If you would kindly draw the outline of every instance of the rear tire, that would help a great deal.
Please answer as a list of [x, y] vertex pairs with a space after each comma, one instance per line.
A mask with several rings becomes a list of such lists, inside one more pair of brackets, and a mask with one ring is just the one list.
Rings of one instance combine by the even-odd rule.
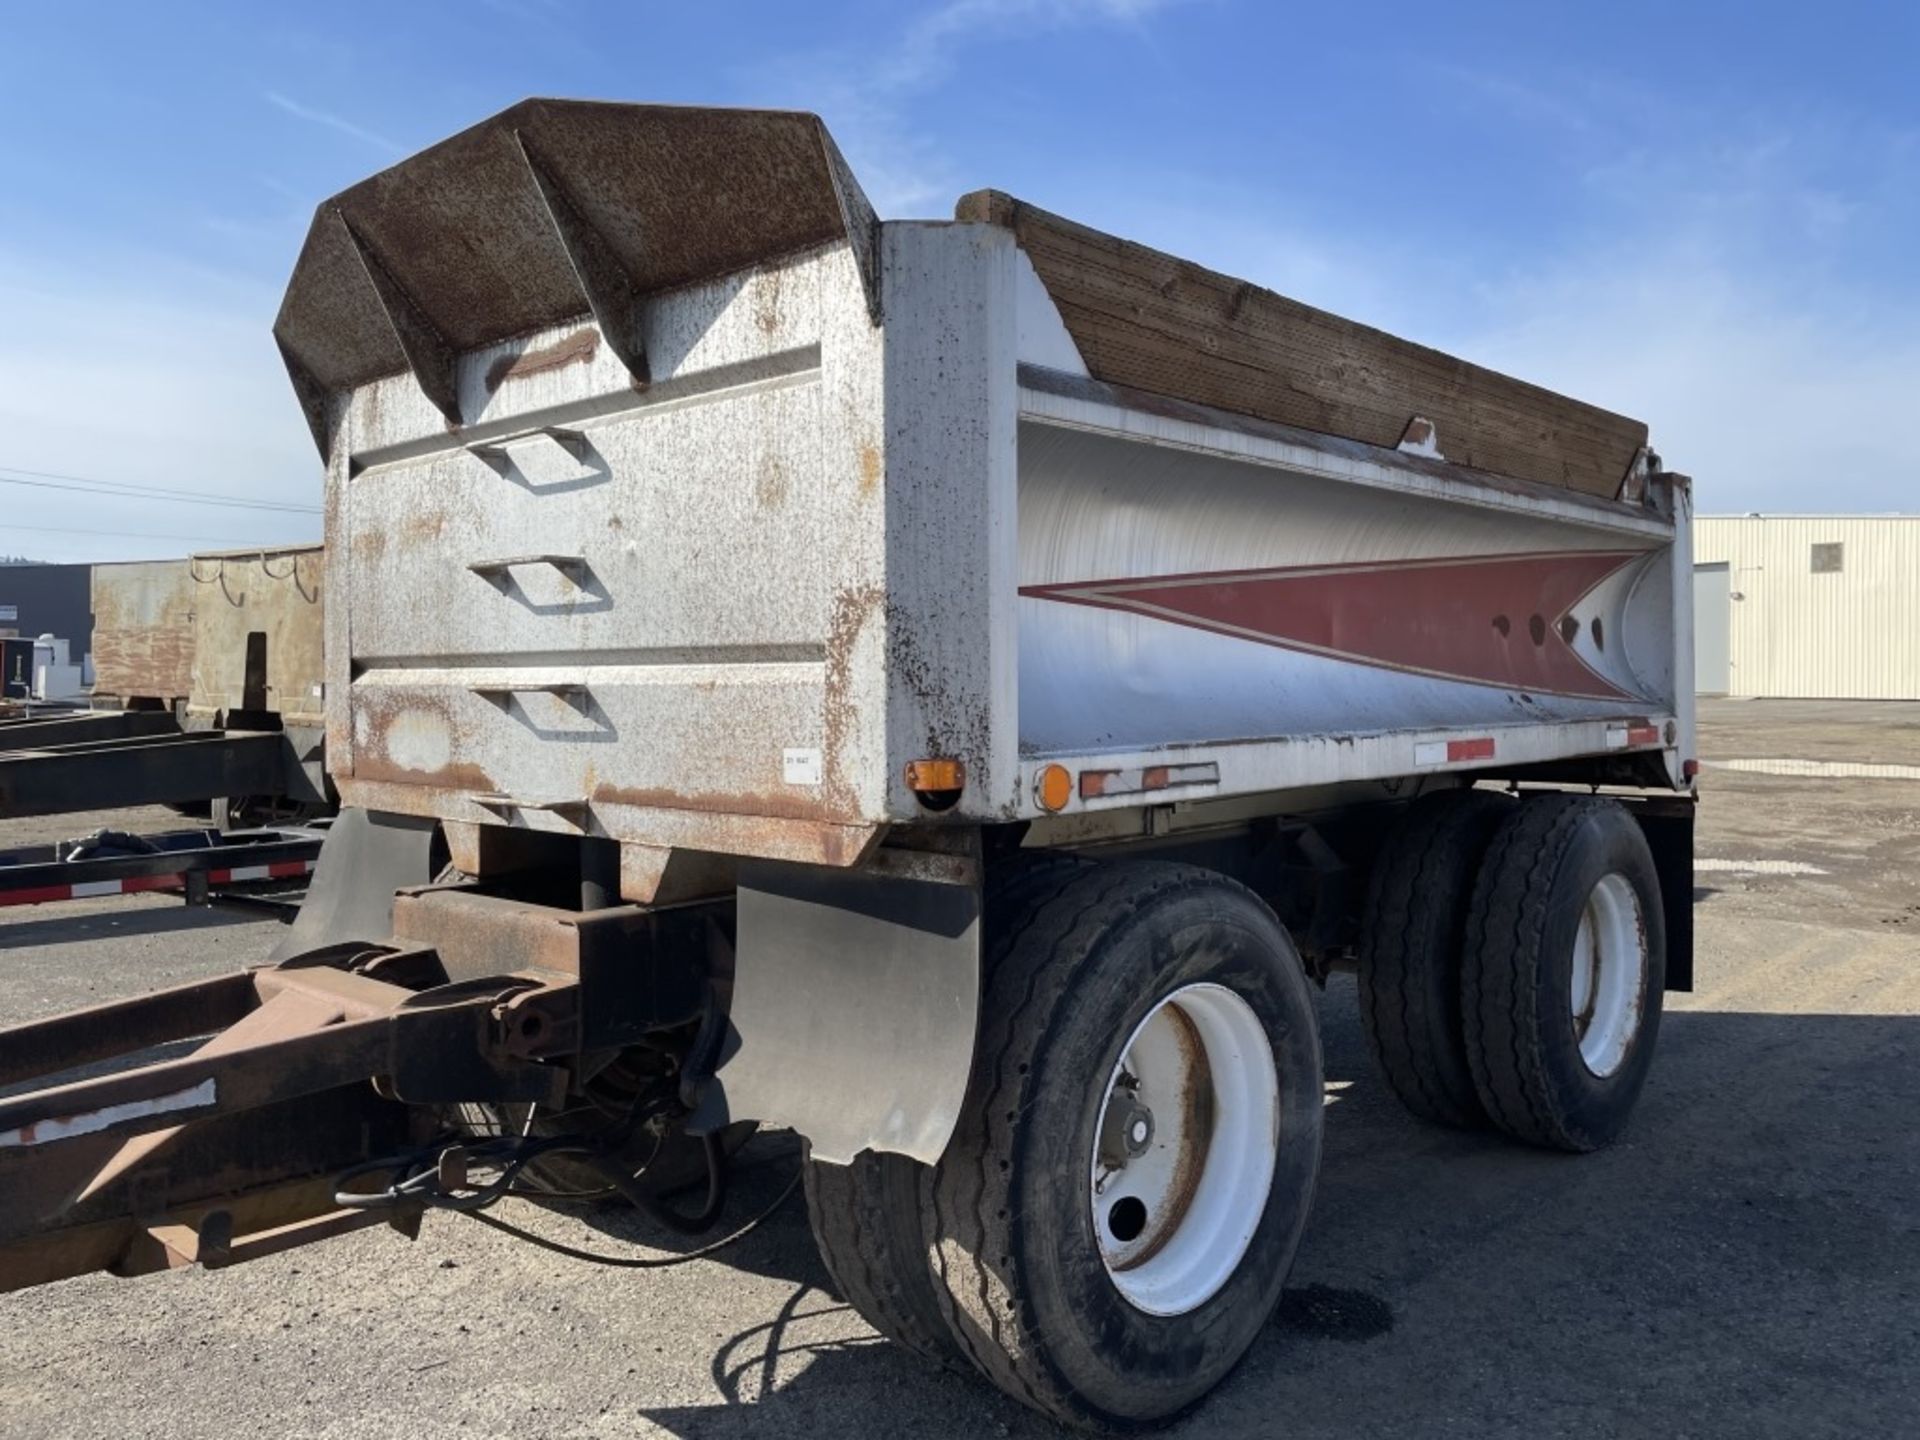
[[1655, 864], [1641, 828], [1618, 802], [1595, 797], [1555, 794], [1527, 797], [1492, 837], [1474, 894], [1464, 950], [1462, 1005], [1466, 1049], [1477, 1092], [1493, 1124], [1515, 1138], [1544, 1147], [1584, 1153], [1608, 1145], [1622, 1132], [1644, 1083], [1657, 1039], [1664, 985], [1663, 913]]
[[1398, 818], [1395, 830], [1380, 851], [1371, 874], [1358, 959], [1358, 1002], [1368, 1044], [1389, 1087], [1411, 1113], [1428, 1121], [1457, 1128], [1479, 1128], [1486, 1123], [1465, 1050], [1461, 1009], [1462, 943], [1476, 875], [1495, 827], [1512, 812], [1514, 801], [1490, 791], [1462, 789], [1420, 798]]
[[926, 1240], [934, 1255], [936, 1294], [954, 1339], [983, 1374], [1012, 1396], [1069, 1424], [1096, 1429], [1162, 1421], [1198, 1401], [1236, 1365], [1271, 1315], [1303, 1230], [1319, 1166], [1323, 1088], [1315, 1015], [1299, 956], [1269, 908], [1238, 885], [1188, 865], [1120, 861], [1057, 875], [1021, 924], [993, 942], [973, 1077], [955, 1136], [923, 1185]]
[[937, 1304], [922, 1231], [919, 1188], [922, 1166], [907, 1156], [868, 1151], [845, 1166], [805, 1159], [803, 1174], [808, 1214], [820, 1254], [838, 1293], [880, 1334], [938, 1365], [965, 1369], [966, 1365]]

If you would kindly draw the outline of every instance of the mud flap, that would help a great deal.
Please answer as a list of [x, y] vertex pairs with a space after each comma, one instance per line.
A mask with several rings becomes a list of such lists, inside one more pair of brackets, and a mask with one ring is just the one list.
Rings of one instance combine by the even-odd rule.
[[816, 1158], [845, 1164], [867, 1149], [902, 1153], [930, 1164], [938, 1159], [952, 1133], [969, 1080], [979, 999], [980, 890], [974, 866], [954, 881], [751, 861], [739, 868], [737, 937], [726, 1026], [691, 1129], [702, 1134], [743, 1118], [790, 1126], [808, 1139]]
[[288, 931], [268, 958], [270, 965], [338, 943], [382, 941], [391, 934], [394, 894], [402, 888], [428, 885], [434, 878], [434, 820], [344, 808], [337, 816], [322, 846], [308, 894]]
[[1693, 798], [1669, 799], [1663, 798], [1630, 805], [1648, 841], [1661, 886], [1666, 947], [1665, 990], [1690, 993], [1694, 987], [1694, 841], [1697, 804]]

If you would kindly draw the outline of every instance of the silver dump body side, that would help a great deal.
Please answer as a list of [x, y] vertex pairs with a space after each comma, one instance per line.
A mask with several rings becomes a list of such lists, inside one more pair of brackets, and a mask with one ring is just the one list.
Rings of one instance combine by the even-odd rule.
[[[643, 857], [679, 848], [846, 866], [894, 823], [1028, 818], [1046, 765], [1068, 768], [1075, 812], [1652, 748], [1677, 787], [1689, 746], [1685, 484], [1634, 455], [1617, 496], [1466, 468], [1430, 440], [1382, 446], [1117, 383], [1081, 307], [1041, 277], [1016, 226], [980, 220], [879, 224], [813, 117], [532, 101], [330, 201], [317, 217], [276, 331], [328, 465], [327, 758], [346, 804], [454, 821], [612, 836]], [[930, 815], [904, 777], [922, 759], [959, 760], [967, 781], [956, 806]]]

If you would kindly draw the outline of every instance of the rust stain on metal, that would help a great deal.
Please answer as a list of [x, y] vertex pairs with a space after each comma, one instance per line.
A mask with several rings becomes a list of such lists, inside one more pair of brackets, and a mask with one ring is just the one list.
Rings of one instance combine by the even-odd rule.
[[187, 697], [191, 689], [194, 648], [193, 608], [194, 588], [188, 561], [180, 560], [97, 565], [92, 572], [93, 652], [96, 695], [171, 700]]
[[539, 100], [524, 102], [334, 197], [309, 232], [275, 325], [275, 336], [311, 385], [337, 392], [412, 368], [358, 252], [374, 256], [440, 343], [454, 355], [576, 319], [591, 308], [563, 235], [546, 208], [528, 156], [584, 211], [606, 252], [606, 272], [635, 296], [650, 296], [830, 243], [864, 244], [873, 222], [865, 197], [830, 165], [823, 126], [811, 115]]
[[1191, 1019], [1177, 1004], [1166, 1007], [1181, 1056], [1182, 1088], [1175, 1102], [1181, 1114], [1181, 1142], [1161, 1213], [1149, 1217], [1156, 1229], [1138, 1251], [1113, 1268], [1124, 1270], [1136, 1269], [1157, 1255], [1178, 1231], [1202, 1178], [1214, 1126], [1213, 1083], [1205, 1045]]
[[324, 550], [314, 545], [260, 551], [198, 554], [189, 560], [194, 587], [194, 644], [189, 713], [206, 714], [243, 704], [249, 635], [265, 634], [267, 703], [287, 724], [316, 725], [323, 723], [321, 689], [325, 676], [323, 651], [324, 609], [323, 596]]
[[721, 812], [744, 819], [817, 820], [826, 812], [822, 802], [798, 791], [788, 794], [773, 792], [684, 792], [664, 787], [633, 787], [601, 783], [591, 790], [588, 797], [593, 804], [617, 805], [648, 809], [692, 809], [709, 812]]
[[768, 269], [756, 277], [753, 312], [755, 324], [762, 333], [770, 336], [777, 332], [782, 323], [781, 302], [782, 273], [777, 269]]
[[560, 369], [572, 364], [590, 363], [597, 353], [601, 340], [598, 329], [588, 328], [576, 332], [550, 345], [500, 357], [488, 369], [485, 379], [487, 388], [491, 393], [507, 380]]
[[763, 460], [756, 475], [755, 492], [757, 501], [762, 509], [776, 509], [784, 503], [788, 494], [789, 484], [785, 461], [779, 455], [769, 454]]
[[845, 766], [845, 750], [858, 725], [859, 708], [854, 699], [855, 652], [862, 631], [875, 618], [884, 616], [887, 602], [884, 585], [866, 585], [838, 592], [833, 598], [824, 650], [822, 715], [824, 746], [823, 797], [828, 805], [851, 814], [857, 809]]
[[447, 515], [443, 510], [437, 510], [411, 512], [401, 525], [399, 537], [404, 546], [431, 546], [439, 541], [446, 529]]
[[357, 778], [494, 794], [500, 787], [482, 766], [455, 758], [457, 728], [445, 705], [413, 697], [398, 697], [376, 691], [359, 700], [355, 716], [355, 774]]
[[877, 493], [882, 478], [883, 468], [879, 450], [873, 444], [865, 444], [860, 447], [858, 458], [860, 474], [859, 487], [862, 498], [870, 498]]

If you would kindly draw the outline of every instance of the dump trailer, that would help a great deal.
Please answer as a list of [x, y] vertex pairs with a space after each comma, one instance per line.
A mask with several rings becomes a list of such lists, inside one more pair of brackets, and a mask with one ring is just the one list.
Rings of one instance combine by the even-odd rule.
[[156, 804], [235, 825], [308, 820], [331, 811], [332, 797], [324, 774], [322, 546], [304, 545], [200, 553], [184, 559], [98, 565], [91, 572], [95, 681], [89, 708], [54, 717], [0, 722], [0, 818]]
[[[1306, 1223], [1321, 1157], [1322, 1071], [1312, 987], [1349, 968], [1386, 1084], [1423, 1118], [1579, 1152], [1619, 1136], [1649, 1071], [1665, 991], [1689, 986], [1693, 792], [1688, 481], [1662, 465], [1641, 425], [987, 191], [962, 198], [953, 220], [879, 222], [820, 120], [801, 114], [531, 100], [401, 163], [318, 208], [274, 331], [326, 470], [325, 760], [343, 803], [301, 914], [260, 968], [0, 1033], [0, 1284], [237, 1262], [360, 1227], [584, 1187], [626, 1196], [668, 1227], [714, 1225], [728, 1149], [754, 1124], [797, 1131], [811, 1224], [838, 1289], [883, 1335], [1076, 1426], [1147, 1424], [1197, 1401], [1231, 1369], [1271, 1313]], [[706, 1174], [704, 1203], [668, 1193]]]

